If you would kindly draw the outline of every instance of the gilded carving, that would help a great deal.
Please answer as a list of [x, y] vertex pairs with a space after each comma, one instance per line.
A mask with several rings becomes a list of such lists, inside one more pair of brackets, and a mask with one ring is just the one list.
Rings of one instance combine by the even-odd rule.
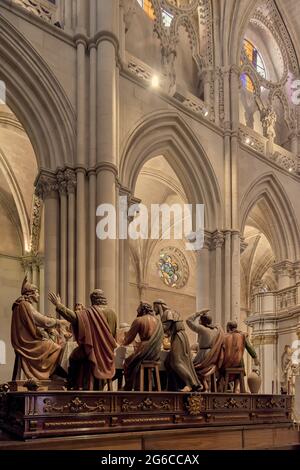
[[147, 411], [156, 410], [165, 411], [169, 411], [171, 408], [170, 400], [163, 400], [158, 403], [153, 400], [151, 399], [153, 398], [145, 398], [142, 402], [138, 403], [131, 401], [127, 399], [123, 399], [121, 408], [122, 412], [139, 411]]
[[250, 403], [248, 398], [230, 397], [232, 398], [214, 398], [213, 401], [213, 408], [216, 409], [235, 409], [233, 408], [240, 409], [247, 409], [250, 407]]
[[262, 398], [257, 398], [256, 404], [256, 408], [259, 409], [273, 409], [277, 408], [284, 409], [286, 408], [285, 398], [267, 397], [260, 397]]
[[193, 394], [187, 397], [186, 409], [191, 416], [199, 416], [203, 410], [204, 405], [204, 401], [202, 396], [199, 394]]
[[95, 406], [90, 406], [86, 403], [81, 400], [77, 397], [68, 403], [64, 405], [60, 405], [54, 402], [49, 399], [45, 399], [44, 402], [45, 406], [43, 408], [43, 412], [46, 413], [56, 412], [59, 413], [68, 412], [72, 413], [95, 412], [103, 412], [107, 411], [105, 405], [105, 400], [98, 400], [95, 404]]

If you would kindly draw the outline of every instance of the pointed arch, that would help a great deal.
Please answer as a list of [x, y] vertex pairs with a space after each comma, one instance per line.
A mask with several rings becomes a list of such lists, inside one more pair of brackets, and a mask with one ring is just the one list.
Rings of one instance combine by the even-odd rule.
[[19, 185], [14, 175], [14, 173], [4, 153], [0, 147], [0, 170], [3, 174], [6, 181], [11, 191], [16, 208], [18, 213], [20, 226], [22, 234], [21, 238], [23, 250], [29, 252], [30, 250], [30, 240], [31, 236], [30, 231], [30, 226], [25, 204]]
[[273, 104], [273, 102], [277, 97], [280, 102], [283, 108], [284, 112], [284, 119], [289, 129], [291, 128], [291, 123], [290, 110], [288, 100], [283, 90], [279, 88], [275, 88], [270, 92], [269, 97], [269, 102], [272, 108]]
[[74, 147], [76, 140], [75, 124], [76, 120], [73, 108], [61, 86], [51, 70], [43, 59], [21, 33], [9, 23], [9, 21], [0, 14], [1, 39], [0, 44], [0, 58], [1, 62], [0, 77], [6, 84], [7, 104], [11, 108], [23, 125], [32, 143], [40, 168], [55, 169], [59, 166], [73, 163], [74, 157]]
[[178, 177], [190, 204], [205, 204], [205, 227], [208, 231], [223, 227], [223, 220], [222, 201], [218, 182], [211, 164], [201, 144], [189, 126], [177, 112], [169, 110], [151, 113], [139, 122], [128, 138], [122, 154], [120, 166], [120, 176], [121, 184], [134, 194], [137, 178], [144, 164], [153, 157], [160, 155], [164, 156]]
[[241, 216], [241, 233], [244, 233], [246, 222], [251, 211], [259, 201], [263, 201], [265, 205], [266, 210], [265, 214], [274, 228], [272, 232], [273, 249], [277, 261], [288, 259], [292, 261], [298, 260], [300, 256], [300, 252], [299, 229], [294, 211], [290, 201], [281, 183], [273, 173], [266, 173], [252, 182], [245, 194], [241, 202], [240, 210]]

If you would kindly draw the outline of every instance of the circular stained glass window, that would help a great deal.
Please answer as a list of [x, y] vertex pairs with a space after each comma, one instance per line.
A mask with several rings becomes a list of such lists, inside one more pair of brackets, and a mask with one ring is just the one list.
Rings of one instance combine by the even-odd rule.
[[159, 275], [162, 281], [166, 286], [179, 289], [185, 286], [187, 282], [189, 275], [189, 271], [188, 264], [184, 255], [180, 250], [174, 247], [168, 247], [160, 252], [160, 256], [158, 264], [158, 269]]

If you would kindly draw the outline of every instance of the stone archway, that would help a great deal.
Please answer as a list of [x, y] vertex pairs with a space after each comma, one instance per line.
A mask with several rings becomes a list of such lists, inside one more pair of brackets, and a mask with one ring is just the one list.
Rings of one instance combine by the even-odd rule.
[[[194, 133], [182, 117], [177, 112], [167, 111], [153, 112], [139, 122], [128, 138], [122, 153], [119, 176], [122, 190], [129, 194], [129, 198], [134, 197], [137, 180], [144, 165], [153, 158], [162, 155], [177, 176], [183, 191], [189, 204], [205, 204], [205, 229], [208, 233], [209, 243], [205, 243], [205, 248], [197, 253], [197, 306], [204, 302], [208, 305], [213, 296], [212, 305], [215, 308], [216, 301], [214, 297], [219, 297], [221, 303], [221, 295], [218, 289], [212, 288], [210, 295], [208, 285], [214, 285], [215, 279], [211, 282], [214, 260], [209, 248], [215, 250], [214, 238], [219, 228], [223, 229], [223, 205], [219, 185], [211, 164], [201, 144]], [[126, 299], [126, 290], [124, 286], [128, 277], [128, 262], [124, 262], [124, 253], [129, 256], [126, 243], [120, 242], [120, 250], [122, 262], [119, 266], [120, 274], [120, 286], [119, 299]], [[220, 272], [218, 279], [221, 280], [221, 263], [217, 264], [217, 268]], [[221, 251], [218, 251], [218, 263], [221, 256]], [[221, 305], [217, 310], [221, 311]]]
[[0, 47], [0, 56], [1, 62], [0, 79], [5, 82], [7, 104], [14, 112], [24, 127], [32, 143], [38, 162], [39, 167], [55, 170], [59, 166], [63, 167], [67, 164], [72, 164], [74, 160], [76, 137], [75, 124], [76, 120], [74, 111], [60, 84], [47, 64], [20, 32], [15, 29], [4, 17], [0, 15], [1, 38]]

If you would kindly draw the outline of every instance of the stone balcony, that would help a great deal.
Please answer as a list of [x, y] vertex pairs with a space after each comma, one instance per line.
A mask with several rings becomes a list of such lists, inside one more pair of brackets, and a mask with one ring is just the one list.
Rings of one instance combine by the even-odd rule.
[[300, 173], [299, 164], [297, 156], [293, 153], [282, 147], [276, 144], [273, 144], [273, 148], [271, 152], [269, 151], [268, 144], [268, 139], [247, 126], [240, 124], [239, 129], [239, 135], [240, 145], [248, 150], [250, 149], [258, 153], [275, 164], [291, 173]]
[[277, 291], [273, 292], [261, 292], [253, 295], [251, 302], [251, 316], [255, 316], [259, 315], [266, 316], [280, 316], [285, 314], [289, 314], [291, 311], [295, 311], [300, 310], [300, 283], [298, 283], [294, 286]]

